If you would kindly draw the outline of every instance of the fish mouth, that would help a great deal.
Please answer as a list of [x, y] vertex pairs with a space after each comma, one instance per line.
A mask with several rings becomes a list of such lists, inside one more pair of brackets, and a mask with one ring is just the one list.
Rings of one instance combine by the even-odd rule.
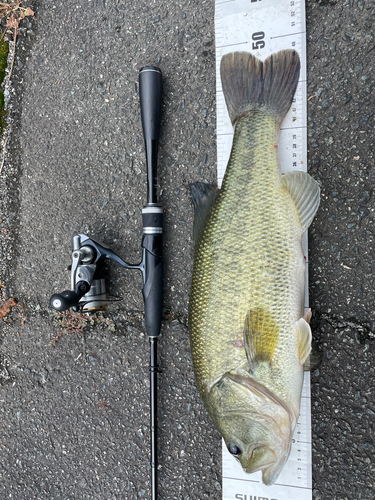
[[274, 473], [274, 469], [273, 465], [262, 471], [262, 482], [267, 486], [273, 485], [279, 475]]
[[259, 446], [253, 450], [251, 455], [249, 458], [247, 463], [244, 468], [247, 473], [253, 473], [262, 470], [270, 468], [276, 463], [277, 457], [275, 453], [267, 446]]

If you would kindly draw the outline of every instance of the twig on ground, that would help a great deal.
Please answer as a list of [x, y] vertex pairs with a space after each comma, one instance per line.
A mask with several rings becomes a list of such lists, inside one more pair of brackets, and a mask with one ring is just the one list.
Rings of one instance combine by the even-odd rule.
[[95, 325], [101, 325], [106, 327], [111, 331], [115, 331], [115, 325], [113, 321], [108, 318], [106, 318], [100, 313], [89, 316], [85, 313], [81, 313], [70, 310], [68, 310], [61, 312], [53, 311], [53, 317], [54, 315], [53, 324], [61, 329], [54, 338], [48, 344], [54, 348], [58, 340], [63, 334], [76, 333], [85, 334], [85, 327], [92, 327]]
[[7, 82], [8, 85], [11, 77], [11, 76], [14, 63], [15, 58], [16, 44], [17, 33], [17, 29], [15, 26], [14, 31], [14, 41], [12, 58], [10, 70]]
[[5, 159], [6, 149], [7, 142], [9, 138], [9, 135], [8, 135], [5, 140], [3, 148], [3, 154], [2, 163], [0, 167], [0, 174], [1, 174], [3, 166], [4, 166]]

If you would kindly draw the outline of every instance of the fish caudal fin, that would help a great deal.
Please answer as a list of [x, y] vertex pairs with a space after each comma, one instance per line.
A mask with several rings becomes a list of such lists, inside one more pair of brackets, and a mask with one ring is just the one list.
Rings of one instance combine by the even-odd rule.
[[298, 83], [300, 70], [300, 59], [298, 53], [294, 50], [283, 50], [270, 56], [263, 62], [247, 52], [235, 52], [227, 54], [222, 57], [220, 70], [221, 74], [222, 87], [228, 111], [232, 124], [242, 115], [250, 111], [263, 108], [280, 123], [290, 108]]

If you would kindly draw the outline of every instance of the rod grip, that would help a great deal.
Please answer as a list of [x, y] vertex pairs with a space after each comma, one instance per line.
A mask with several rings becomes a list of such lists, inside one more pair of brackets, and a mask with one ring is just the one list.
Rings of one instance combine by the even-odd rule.
[[146, 332], [149, 337], [159, 337], [162, 317], [163, 293], [163, 273], [162, 250], [162, 219], [163, 217], [162, 208], [157, 206], [147, 206], [142, 209], [143, 229], [143, 234], [142, 245], [144, 253], [145, 279], [143, 290]]
[[159, 137], [161, 117], [162, 95], [162, 74], [159, 68], [152, 66], [144, 66], [139, 73], [139, 90], [140, 98], [141, 114], [144, 138], [146, 142], [151, 141], [158, 141]]
[[[146, 282], [144, 283], [143, 292], [145, 316], [145, 322], [146, 334], [150, 337], [157, 337], [160, 335], [162, 315], [163, 295], [163, 265], [161, 257], [155, 255], [146, 250], [146, 265], [148, 269]], [[157, 238], [161, 238], [161, 234]], [[145, 239], [150, 237], [148, 235]]]

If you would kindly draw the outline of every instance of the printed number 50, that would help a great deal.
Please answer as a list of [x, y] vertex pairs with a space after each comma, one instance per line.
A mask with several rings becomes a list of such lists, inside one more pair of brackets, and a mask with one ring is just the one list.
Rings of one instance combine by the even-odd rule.
[[256, 41], [254, 42], [253, 42], [252, 46], [253, 50], [261, 49], [265, 47], [265, 41], [263, 40], [265, 36], [265, 33], [263, 32], [257, 32], [252, 35], [252, 40]]

